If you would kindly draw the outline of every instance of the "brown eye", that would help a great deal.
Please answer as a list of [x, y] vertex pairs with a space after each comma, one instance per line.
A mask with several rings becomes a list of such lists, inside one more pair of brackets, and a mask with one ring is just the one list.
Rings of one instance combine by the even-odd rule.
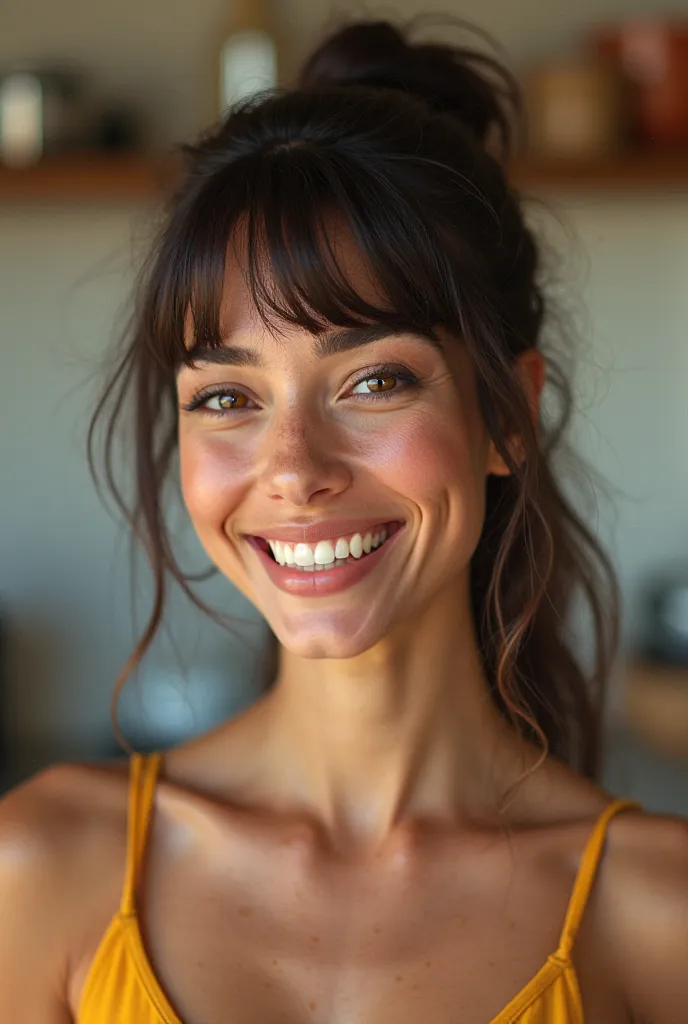
[[206, 400], [205, 404], [207, 408], [212, 409], [214, 405], [211, 403], [216, 403], [216, 408], [223, 411], [236, 409], [245, 408], [248, 402], [247, 396], [240, 392], [224, 392], [224, 393], [213, 396]]
[[370, 378], [368, 382], [369, 390], [374, 392], [391, 390], [395, 388], [397, 383], [397, 379], [391, 375], [386, 377], [380, 377]]
[[192, 412], [196, 411], [202, 414], [213, 415], [222, 417], [226, 413], [249, 411], [256, 409], [256, 403], [239, 389], [227, 388], [218, 388], [215, 392], [201, 391], [189, 402], [180, 406], [185, 412]]
[[395, 389], [398, 383], [398, 378], [394, 375], [374, 375], [362, 381], [353, 389], [353, 393], [364, 394], [367, 392], [372, 393], [387, 392]]
[[409, 372], [385, 366], [381, 366], [364, 377], [359, 379], [358, 383], [353, 387], [349, 395], [361, 398], [373, 400], [392, 398], [395, 391], [401, 394], [419, 386], [419, 379]]

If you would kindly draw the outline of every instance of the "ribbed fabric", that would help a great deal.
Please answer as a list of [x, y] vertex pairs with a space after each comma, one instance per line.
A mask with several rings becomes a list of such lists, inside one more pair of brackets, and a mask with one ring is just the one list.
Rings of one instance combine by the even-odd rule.
[[[171, 1005], [154, 973], [144, 947], [135, 906], [136, 885], [145, 853], [147, 835], [154, 805], [155, 787], [161, 760], [159, 752], [147, 756], [133, 755], [130, 769], [129, 814], [126, 871], [121, 904], [98, 948], [83, 989], [77, 1024], [183, 1024]], [[489, 1024], [584, 1024], [581, 995], [571, 953], [595, 877], [610, 821], [619, 811], [640, 806], [631, 800], [618, 800], [609, 804], [597, 820], [585, 848], [567, 911], [558, 949], [530, 981]]]

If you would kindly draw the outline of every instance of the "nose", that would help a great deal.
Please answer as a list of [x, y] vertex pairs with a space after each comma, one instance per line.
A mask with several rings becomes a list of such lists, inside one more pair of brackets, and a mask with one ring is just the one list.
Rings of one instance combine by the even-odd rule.
[[265, 440], [264, 468], [261, 474], [263, 486], [269, 498], [299, 508], [334, 497], [344, 492], [351, 484], [352, 476], [338, 440], [324, 424], [308, 421], [296, 412], [280, 422]]

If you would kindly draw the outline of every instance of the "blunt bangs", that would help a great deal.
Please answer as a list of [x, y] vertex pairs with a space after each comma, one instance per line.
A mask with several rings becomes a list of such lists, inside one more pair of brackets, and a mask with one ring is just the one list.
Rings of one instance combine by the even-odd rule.
[[[276, 145], [271, 151], [242, 157], [208, 180], [176, 213], [181, 221], [172, 232], [176, 253], [184, 252], [184, 260], [165, 259], [164, 245], [159, 255], [157, 286], [150, 309], [149, 336], [158, 358], [169, 371], [193, 362], [201, 348], [221, 346], [224, 336], [221, 313], [228, 247], [235, 246], [255, 307], [268, 329], [279, 332], [281, 325], [299, 327], [315, 335], [335, 326], [362, 326], [377, 322], [396, 329], [431, 333], [439, 324], [460, 331], [461, 309], [446, 243], [412, 191], [373, 165], [366, 166], [347, 155], [306, 142]], [[354, 285], [334, 238], [342, 228], [353, 240], [366, 268], [366, 296]]]

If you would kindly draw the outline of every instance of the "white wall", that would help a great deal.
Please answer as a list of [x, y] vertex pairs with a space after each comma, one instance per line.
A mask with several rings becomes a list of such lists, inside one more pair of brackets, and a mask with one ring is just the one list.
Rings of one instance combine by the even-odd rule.
[[563, 290], [567, 310], [574, 315], [573, 334], [578, 365], [576, 380], [578, 413], [572, 434], [579, 449], [601, 478], [599, 529], [615, 555], [625, 592], [626, 611], [625, 640], [632, 647], [643, 632], [642, 586], [649, 574], [680, 562], [688, 566], [688, 249], [688, 188], [684, 196], [559, 200], [548, 195], [549, 210], [536, 220], [548, 245], [553, 247], [563, 262], [557, 266], [557, 287]]
[[[106, 741], [110, 689], [132, 641], [124, 540], [95, 498], [84, 461], [85, 422], [95, 391], [90, 376], [113, 333], [116, 319], [123, 309], [140, 238], [146, 229], [146, 211], [133, 206], [0, 207], [0, 597], [11, 631], [6, 728], [31, 743], [90, 748]], [[688, 344], [688, 193], [673, 198], [576, 200], [557, 207], [568, 229], [548, 218], [546, 233], [565, 254], [564, 291], [579, 320], [581, 417], [576, 428], [582, 446], [606, 479], [618, 488], [615, 519], [608, 507], [601, 511], [600, 531], [613, 540], [629, 609], [627, 637], [631, 642], [639, 626], [639, 593], [646, 571], [688, 554]], [[96, 68], [103, 88], [136, 98], [151, 115], [156, 140], [182, 139], [203, 124], [211, 85], [212, 39], [226, 6], [218, 0], [79, 3], [75, 0], [5, 0], [0, 15], [0, 66], [25, 55], [73, 55]], [[582, 0], [571, 9], [543, 0], [469, 0], [452, 10], [489, 28], [511, 51], [516, 63], [551, 50], [567, 50], [578, 31], [595, 19], [646, 10], [652, 4], [638, 0]], [[174, 603], [170, 630], [215, 690], [228, 679], [228, 707], [250, 699], [253, 674], [246, 654], [181, 602]], [[329, 12], [323, 0], [299, 0], [283, 7], [294, 58], [305, 50]], [[154, 682], [157, 673], [175, 675], [169, 642], [159, 645], [144, 676]], [[220, 582], [205, 589], [231, 609], [250, 614], [244, 603]], [[399, 1], [382, 9], [411, 14], [421, 5]]]
[[[56, 209], [18, 208], [0, 213], [0, 607], [5, 618], [9, 652], [6, 728], [33, 746], [77, 743], [91, 749], [108, 741], [108, 706], [113, 683], [131, 648], [136, 631], [132, 621], [127, 536], [99, 503], [89, 476], [85, 453], [87, 424], [101, 384], [100, 362], [126, 313], [134, 261], [150, 223], [144, 209], [74, 206]], [[248, 653], [180, 600], [172, 601], [170, 630], [196, 675], [204, 677], [216, 700], [219, 683], [226, 689], [228, 712], [251, 696], [252, 668]], [[151, 684], [162, 672], [176, 684], [179, 672], [170, 640], [162, 638], [143, 675]], [[257, 621], [249, 606], [219, 580], [200, 588], [205, 596], [218, 598], [224, 609]], [[188, 718], [171, 692], [159, 693], [174, 721]], [[141, 624], [149, 592], [144, 571], [136, 590]], [[206, 564], [193, 543], [188, 543], [187, 568], [198, 569]], [[151, 702], [142, 708], [133, 703], [129, 710], [134, 722]]]

